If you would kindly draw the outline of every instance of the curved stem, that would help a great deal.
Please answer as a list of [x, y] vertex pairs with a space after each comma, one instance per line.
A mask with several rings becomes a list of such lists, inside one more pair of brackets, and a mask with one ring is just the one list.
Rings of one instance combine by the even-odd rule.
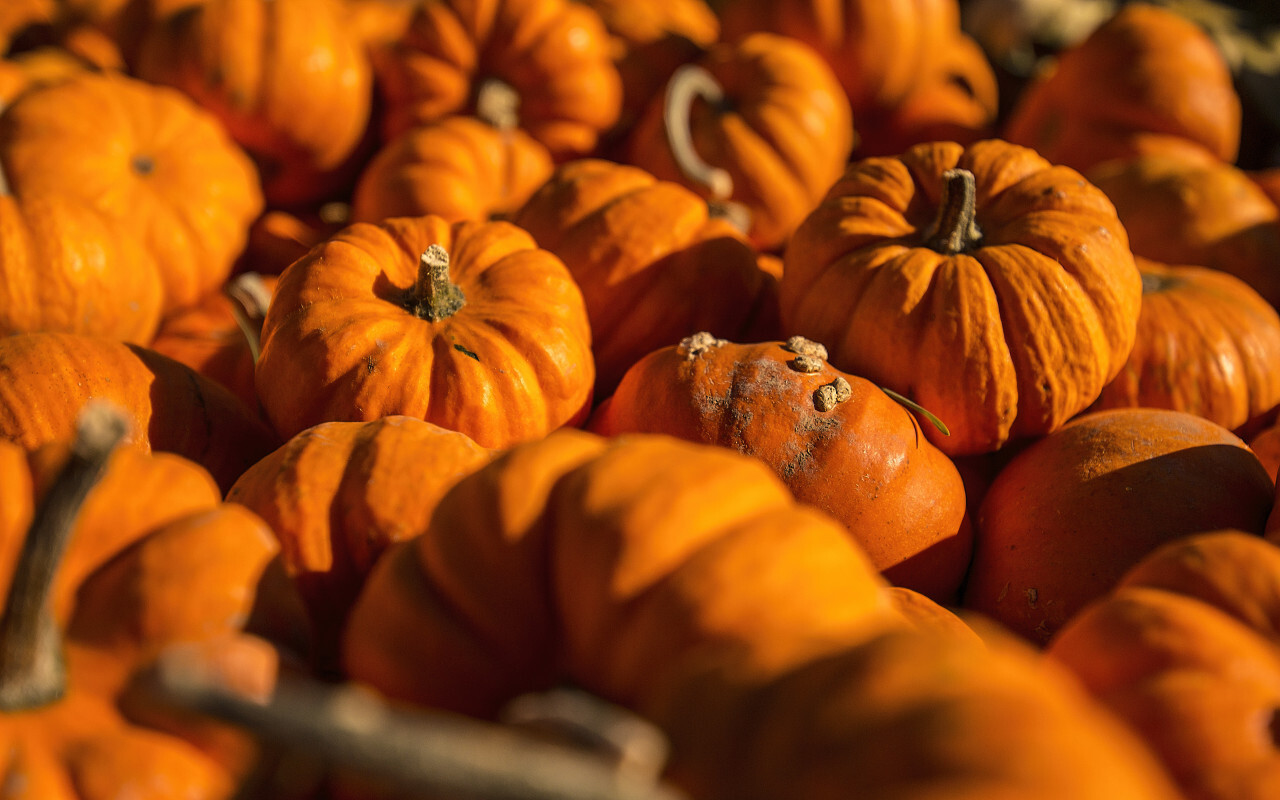
[[707, 164], [694, 149], [690, 120], [693, 101], [700, 98], [715, 106], [724, 104], [723, 89], [709, 72], [698, 65], [686, 64], [677, 69], [668, 83], [664, 108], [664, 122], [669, 146], [677, 166], [685, 176], [707, 189], [712, 199], [725, 201], [733, 194], [733, 180], [725, 170]]
[[953, 255], [967, 251], [976, 245], [982, 235], [976, 224], [976, 181], [973, 173], [965, 169], [957, 168], [945, 171], [943, 189], [938, 215], [926, 239], [927, 246], [945, 255]]
[[127, 432], [128, 422], [120, 411], [103, 403], [91, 403], [82, 411], [71, 453], [35, 513], [16, 564], [0, 626], [0, 711], [11, 712], [39, 707], [60, 699], [66, 691], [66, 676], [62, 656], [61, 636], [53, 616], [51, 598], [55, 576], [72, 534], [82, 504], [103, 473], [110, 456]]
[[932, 413], [914, 401], [888, 388], [881, 386], [881, 390], [892, 399], [905, 407], [909, 410], [919, 414], [926, 418], [931, 424], [945, 436], [950, 436], [949, 428], [937, 417]]
[[477, 117], [498, 130], [505, 131], [519, 127], [519, 117], [520, 95], [513, 86], [497, 78], [486, 78], [479, 84], [476, 94], [475, 104]]
[[260, 274], [251, 272], [239, 275], [225, 287], [224, 292], [231, 301], [231, 310], [236, 323], [246, 340], [254, 363], [257, 363], [260, 354], [262, 325], [271, 302], [271, 293]]
[[445, 249], [437, 244], [431, 244], [421, 256], [416, 283], [413, 288], [413, 312], [421, 318], [433, 322], [439, 321], [450, 317], [465, 305], [465, 298], [460, 288], [451, 281], [449, 273], [449, 255]]

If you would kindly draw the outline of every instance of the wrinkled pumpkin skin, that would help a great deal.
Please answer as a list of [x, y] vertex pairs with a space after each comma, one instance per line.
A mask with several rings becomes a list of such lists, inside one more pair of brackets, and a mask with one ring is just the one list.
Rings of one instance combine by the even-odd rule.
[[[737, 344], [708, 337], [690, 337], [678, 346], [656, 350], [631, 368], [614, 394], [597, 409], [588, 428], [607, 437], [637, 432], [670, 434], [688, 440], [731, 448], [766, 462], [800, 500], [828, 512], [845, 525], [873, 563], [894, 584], [915, 589], [940, 602], [954, 602], [969, 561], [973, 541], [965, 517], [965, 493], [959, 474], [950, 460], [928, 441], [912, 414], [867, 380], [840, 372], [812, 353], [812, 342]], [[840, 380], [848, 387], [848, 398], [835, 400], [834, 391]]]

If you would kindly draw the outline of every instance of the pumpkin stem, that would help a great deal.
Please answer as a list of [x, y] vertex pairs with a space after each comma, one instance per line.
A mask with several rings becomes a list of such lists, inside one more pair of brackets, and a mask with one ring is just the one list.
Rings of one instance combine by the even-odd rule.
[[706, 163], [695, 150], [691, 126], [691, 111], [694, 100], [700, 98], [717, 108], [723, 108], [725, 100], [722, 87], [708, 71], [696, 64], [686, 64], [677, 69], [668, 83], [664, 108], [664, 122], [669, 146], [677, 166], [686, 177], [705, 188], [713, 200], [726, 201], [733, 193], [733, 180], [727, 171]]
[[477, 86], [475, 104], [476, 116], [493, 127], [501, 131], [513, 130], [519, 126], [519, 116], [520, 96], [516, 89], [509, 84], [499, 79], [490, 77], [485, 79]]
[[619, 762], [529, 732], [528, 727], [491, 723], [462, 716], [389, 705], [370, 690], [350, 684], [330, 684], [282, 672], [271, 697], [265, 701], [244, 697], [220, 685], [216, 678], [202, 674], [201, 667], [183, 664], [178, 653], [164, 653], [157, 666], [152, 698], [160, 704], [211, 717], [246, 729], [267, 746], [288, 755], [295, 753], [373, 780], [403, 796], [487, 798], [491, 800], [679, 800], [682, 796], [654, 780], [653, 770], [632, 771]]
[[892, 399], [905, 407], [909, 410], [919, 414], [924, 417], [940, 432], [945, 436], [950, 436], [949, 428], [937, 417], [931, 412], [914, 401], [888, 388], [881, 386], [881, 390]]
[[247, 341], [254, 363], [257, 363], [260, 354], [262, 326], [271, 300], [271, 293], [260, 274], [250, 272], [239, 275], [224, 288], [224, 293], [231, 301], [232, 314], [238, 327]]
[[1165, 291], [1178, 285], [1179, 281], [1175, 277], [1142, 271], [1140, 274], [1141, 278], [1142, 292], [1145, 295]]
[[100, 479], [112, 452], [127, 434], [128, 422], [121, 412], [105, 403], [90, 403], [82, 411], [70, 455], [35, 512], [14, 571], [0, 628], [0, 711], [13, 712], [39, 707], [62, 698], [67, 686], [61, 636], [53, 616], [51, 598], [55, 577], [85, 498]]
[[926, 245], [937, 252], [947, 255], [953, 255], [970, 250], [982, 237], [975, 220], [976, 210], [976, 181], [973, 173], [966, 169], [956, 168], [943, 173], [944, 183], [938, 215], [926, 239]]
[[465, 298], [460, 288], [451, 281], [449, 271], [449, 255], [445, 249], [437, 244], [431, 244], [421, 256], [417, 280], [413, 289], [414, 305], [414, 313], [419, 317], [428, 321], [435, 322], [450, 317], [465, 305]]

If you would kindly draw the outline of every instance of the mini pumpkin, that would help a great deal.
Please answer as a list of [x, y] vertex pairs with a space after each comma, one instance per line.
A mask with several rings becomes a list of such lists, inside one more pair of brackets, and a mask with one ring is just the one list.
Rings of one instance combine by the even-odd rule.
[[942, 602], [954, 602], [970, 558], [972, 541], [965, 513], [965, 489], [953, 463], [926, 439], [911, 412], [868, 381], [829, 366], [822, 345], [797, 337], [785, 342], [735, 344], [703, 333], [654, 352], [632, 366], [613, 395], [596, 410], [588, 428], [607, 437], [633, 432], [664, 433], [688, 440], [731, 448], [766, 462], [800, 500], [828, 512], [846, 526], [877, 568], [895, 585], [908, 587]]
[[853, 164], [799, 228], [786, 249], [779, 289], [783, 330], [825, 343], [834, 367], [860, 375], [912, 399], [947, 421], [950, 437], [925, 429], [942, 451], [955, 455], [994, 451], [1014, 438], [1038, 436], [1055, 429], [1088, 406], [1123, 365], [1133, 345], [1141, 299], [1141, 282], [1122, 224], [1108, 198], [1073, 169], [1052, 165], [1032, 150], [998, 140], [983, 140], [968, 146], [943, 142], [915, 145], [897, 157], [867, 158]]
[[590, 405], [594, 377], [590, 329], [580, 290], [562, 261], [537, 245], [529, 234], [508, 222], [453, 222], [431, 215], [387, 220], [378, 225], [357, 222], [320, 244], [282, 273], [262, 329], [262, 349], [256, 372], [256, 387], [265, 413], [281, 437], [286, 439], [309, 427], [327, 421], [367, 421], [393, 414], [413, 416], [466, 434], [483, 446], [499, 448], [542, 436], [560, 426], [583, 420]]

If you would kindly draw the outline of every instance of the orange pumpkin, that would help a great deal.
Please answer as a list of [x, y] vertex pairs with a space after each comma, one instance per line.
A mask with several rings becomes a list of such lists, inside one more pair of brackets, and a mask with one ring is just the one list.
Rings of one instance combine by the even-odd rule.
[[1141, 299], [1141, 282], [1122, 226], [1107, 198], [1072, 169], [1051, 165], [1032, 150], [997, 140], [984, 140], [965, 147], [955, 143], [928, 143], [912, 147], [898, 157], [870, 158], [854, 163], [798, 229], [785, 252], [780, 294], [783, 329], [826, 344], [833, 365], [906, 395], [945, 420], [952, 434], [945, 438], [925, 430], [948, 455], [994, 451], [1014, 438], [1040, 435], [1056, 429], [1095, 400], [1105, 384], [1120, 370], [1133, 345]]
[[351, 221], [376, 223], [391, 217], [433, 214], [451, 221], [499, 219], [517, 210], [550, 176], [554, 168], [549, 152], [521, 129], [501, 130], [475, 117], [455, 116], [411, 128], [383, 147], [364, 168], [355, 187], [352, 203]]
[[282, 439], [326, 421], [366, 421], [393, 414], [413, 416], [468, 435], [482, 446], [499, 448], [545, 435], [557, 427], [584, 419], [590, 403], [594, 378], [590, 332], [580, 290], [560, 259], [538, 247], [527, 233], [508, 222], [449, 222], [441, 217], [427, 216], [354, 224], [325, 241], [282, 273], [262, 330], [262, 349], [256, 372], [256, 388], [266, 414]]
[[217, 120], [172, 89], [155, 86], [115, 73], [81, 73], [59, 84], [26, 93], [0, 115], [0, 166], [16, 196], [45, 193], [80, 199], [120, 226], [120, 235], [135, 238], [161, 270], [165, 311], [190, 304], [222, 285], [245, 242], [249, 225], [258, 215], [263, 204], [256, 171], [246, 155], [227, 137]]
[[1035, 149], [1048, 159], [1084, 171], [1105, 160], [1168, 149], [1180, 151], [1197, 144], [1225, 162], [1235, 161], [1241, 138], [1241, 104], [1228, 66], [1216, 44], [1202, 28], [1171, 9], [1148, 3], [1129, 3], [1083, 41], [1061, 53], [1052, 68], [1023, 91], [1003, 127], [1004, 138]]
[[592, 331], [598, 396], [608, 395], [628, 368], [646, 354], [702, 330], [728, 339], [755, 340], [776, 337], [776, 279], [757, 262], [757, 254], [730, 222], [714, 213], [702, 198], [676, 183], [659, 180], [642, 169], [597, 159], [580, 159], [561, 166], [512, 218], [513, 222], [531, 233], [539, 245], [561, 258], [582, 290]]
[[299, 205], [327, 198], [352, 177], [354, 168], [346, 162], [355, 155], [370, 120], [373, 72], [361, 41], [348, 23], [341, 0], [204, 0], [185, 11], [159, 19], [143, 40], [134, 73], [151, 82], [176, 87], [213, 113], [257, 162], [268, 201], [274, 205]]
[[678, 69], [667, 84], [665, 94], [650, 102], [629, 136], [625, 159], [662, 179], [680, 183], [716, 201], [741, 205], [748, 215], [747, 237], [761, 250], [778, 250], [844, 169], [853, 146], [853, 124], [847, 100], [830, 68], [809, 46], [792, 38], [757, 33], [734, 44], [715, 44], [702, 57]]
[[1260, 534], [1274, 501], [1275, 487], [1259, 460], [1241, 440], [1222, 427], [1189, 413], [1158, 409], [1128, 408], [1086, 413], [1026, 448], [1001, 469], [978, 509], [974, 559], [967, 578], [963, 606], [991, 616], [1028, 639], [1042, 644], [1086, 605], [1110, 591], [1125, 571], [1161, 544], [1185, 536], [1228, 527]]
[[0, 439], [12, 441], [27, 449], [70, 438], [79, 409], [90, 400], [107, 400], [124, 411], [130, 421], [130, 443], [143, 450], [177, 453], [206, 467], [224, 490], [247, 468], [278, 446], [279, 440], [257, 414], [244, 406], [228, 389], [173, 360], [148, 349], [98, 337], [62, 333], [41, 332], [0, 337]]
[[1223, 271], [1189, 266], [1171, 266], [1137, 257], [1143, 281], [1143, 298], [1134, 348], [1121, 372], [1103, 390], [1093, 409], [1143, 406], [1191, 412], [1234, 431], [1272, 411], [1280, 402], [1280, 317], [1275, 308], [1244, 282]]
[[615, 393], [596, 410], [588, 428], [607, 437], [632, 432], [662, 433], [729, 448], [759, 458], [772, 468], [799, 500], [826, 511], [843, 523], [886, 579], [943, 602], [954, 602], [971, 554], [972, 540], [965, 516], [965, 490], [953, 463], [924, 438], [914, 416], [872, 383], [829, 366], [822, 345], [797, 337], [787, 342], [735, 344], [702, 333], [644, 357], [627, 372]]
[[376, 76], [386, 107], [382, 122], [383, 140], [387, 142], [417, 124], [459, 113], [478, 116], [501, 127], [520, 127], [548, 149], [557, 161], [591, 152], [602, 133], [618, 121], [621, 103], [621, 80], [609, 53], [609, 37], [598, 14], [588, 6], [567, 0], [427, 0], [418, 6], [403, 37], [374, 53]]
[[[226, 797], [252, 764], [253, 751], [247, 742], [199, 742], [127, 717], [120, 707], [132, 679], [168, 646], [182, 644], [220, 649], [253, 648], [242, 632], [251, 617], [256, 592], [278, 547], [265, 524], [244, 508], [219, 502], [219, 492], [207, 473], [184, 459], [125, 448], [111, 456], [110, 442], [125, 431], [119, 418], [114, 434], [80, 434], [73, 445], [57, 442], [29, 456], [13, 444], [0, 443], [0, 471], [4, 472], [5, 522], [0, 528], [0, 571], [8, 597], [0, 631], [4, 678], [0, 682], [0, 753], [8, 791], [51, 800], [132, 796]], [[239, 665], [238, 683], [268, 685], [273, 675], [270, 658]], [[37, 513], [35, 495], [47, 486], [43, 501], [63, 512]], [[38, 536], [48, 546], [42, 558], [26, 539]]]
[[335, 669], [336, 645], [350, 607], [371, 568], [389, 545], [416, 536], [424, 529], [437, 502], [454, 483], [487, 463], [493, 454], [464, 435], [410, 417], [390, 416], [369, 422], [327, 422], [301, 432], [247, 470], [227, 492], [227, 500], [246, 506], [267, 522], [280, 542], [282, 563], [308, 608], [315, 640], [313, 657], [322, 669]]

